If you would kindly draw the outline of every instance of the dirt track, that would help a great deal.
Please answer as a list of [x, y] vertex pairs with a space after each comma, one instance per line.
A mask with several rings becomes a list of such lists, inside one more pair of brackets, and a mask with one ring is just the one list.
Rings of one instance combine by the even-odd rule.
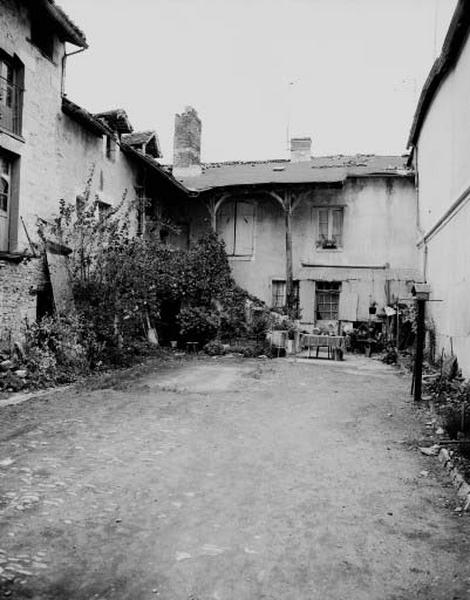
[[0, 597], [45, 599], [274, 600], [446, 600], [470, 598], [470, 516], [455, 514], [456, 494], [434, 460], [418, 454], [414, 442], [423, 434], [409, 402], [408, 382], [398, 377], [391, 368], [361, 358], [344, 363], [212, 360], [188, 362], [105, 390], [60, 392], [0, 410]]

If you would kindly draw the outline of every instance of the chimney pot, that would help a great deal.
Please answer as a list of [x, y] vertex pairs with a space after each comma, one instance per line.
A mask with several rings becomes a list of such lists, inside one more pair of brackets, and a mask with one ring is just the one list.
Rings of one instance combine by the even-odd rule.
[[311, 158], [311, 149], [312, 141], [311, 137], [299, 137], [297, 138], [291, 138], [290, 143], [290, 158], [291, 162], [296, 162], [309, 161]]

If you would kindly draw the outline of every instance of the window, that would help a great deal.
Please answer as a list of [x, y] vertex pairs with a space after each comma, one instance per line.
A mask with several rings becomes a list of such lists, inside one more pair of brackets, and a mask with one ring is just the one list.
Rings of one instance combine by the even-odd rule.
[[17, 134], [21, 134], [22, 95], [22, 67], [18, 60], [11, 59], [2, 53], [0, 53], [0, 127]]
[[318, 236], [316, 244], [318, 248], [327, 249], [336, 249], [342, 247], [343, 227], [343, 208], [318, 208]]
[[11, 201], [11, 162], [1, 154], [0, 156], [0, 251], [7, 251], [9, 248], [9, 217]]
[[110, 135], [106, 135], [105, 142], [105, 154], [107, 159], [113, 162], [115, 162], [116, 158], [116, 154], [117, 146], [116, 140]]
[[230, 256], [250, 257], [253, 255], [254, 243], [255, 205], [249, 202], [238, 200], [224, 202], [220, 208], [217, 215], [217, 232], [225, 243], [226, 252]]
[[[286, 304], [286, 284], [285, 280], [272, 280], [272, 308], [283, 308]], [[299, 281], [293, 281], [294, 308], [298, 306], [299, 296]]]
[[318, 281], [316, 284], [316, 320], [338, 320], [339, 304], [339, 298], [341, 287], [341, 282], [326, 282]]

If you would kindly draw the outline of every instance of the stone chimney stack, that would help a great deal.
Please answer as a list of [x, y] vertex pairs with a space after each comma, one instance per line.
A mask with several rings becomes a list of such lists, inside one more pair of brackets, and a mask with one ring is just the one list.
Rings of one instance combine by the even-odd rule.
[[173, 175], [178, 178], [197, 176], [201, 174], [200, 150], [201, 144], [201, 121], [198, 116], [197, 112], [194, 108], [187, 106], [182, 114], [175, 114], [174, 152], [173, 157]]
[[296, 162], [309, 161], [311, 157], [311, 149], [312, 141], [311, 137], [300, 137], [298, 138], [291, 138], [290, 143], [290, 158], [291, 162]]

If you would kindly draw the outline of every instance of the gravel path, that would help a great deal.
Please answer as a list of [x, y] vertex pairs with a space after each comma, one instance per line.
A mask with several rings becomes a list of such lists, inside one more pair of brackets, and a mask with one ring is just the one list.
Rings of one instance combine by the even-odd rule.
[[132, 600], [421, 600], [453, 600], [470, 598], [470, 515], [457, 514], [455, 492], [435, 459], [420, 455], [415, 443], [425, 435], [408, 397], [409, 382], [378, 362], [352, 357], [346, 362], [212, 359], [181, 362], [168, 369], [118, 383], [113, 388], [88, 391], [67, 389], [0, 410], [0, 598]]

